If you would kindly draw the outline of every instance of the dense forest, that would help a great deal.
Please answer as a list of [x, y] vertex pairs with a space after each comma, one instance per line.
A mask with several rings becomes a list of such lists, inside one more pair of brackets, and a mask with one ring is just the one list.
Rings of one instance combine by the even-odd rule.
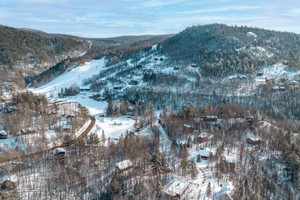
[[252, 73], [264, 66], [274, 64], [282, 60], [286, 60], [293, 69], [300, 69], [300, 55], [298, 50], [300, 46], [300, 35], [294, 33], [280, 32], [256, 28], [246, 27], [229, 26], [220, 24], [211, 24], [213, 25], [196, 26], [190, 27], [161, 43], [158, 51], [169, 56], [173, 63], [184, 64], [194, 63], [201, 67], [203, 75], [220, 76], [237, 73]]

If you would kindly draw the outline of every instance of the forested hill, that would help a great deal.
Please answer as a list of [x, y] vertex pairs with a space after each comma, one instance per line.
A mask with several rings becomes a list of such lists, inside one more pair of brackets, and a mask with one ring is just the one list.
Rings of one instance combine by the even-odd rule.
[[0, 65], [21, 68], [35, 68], [35, 71], [42, 71], [49, 66], [55, 65], [57, 63], [69, 57], [74, 57], [78, 56], [89, 48], [89, 44], [87, 40], [72, 36], [67, 35], [53, 34], [48, 34], [40, 31], [24, 29], [18, 29], [5, 26], [0, 26]]
[[125, 36], [121, 37], [96, 39], [88, 38], [83, 38], [69, 35], [55, 34], [49, 34], [41, 31], [28, 29], [19, 29], [0, 25], [0, 86], [2, 82], [9, 82], [25, 88], [25, 77], [27, 84], [35, 83], [36, 86], [43, 84], [61, 74], [67, 69], [80, 63], [94, 59], [98, 59], [106, 55], [110, 62], [116, 63], [119, 59], [127, 56], [132, 53], [148, 48], [172, 36], [173, 35], [165, 35]]
[[180, 64], [187, 64], [194, 63], [203, 69], [204, 75], [215, 75], [219, 76], [236, 73], [253, 73], [265, 65], [271, 65], [285, 59], [292, 68], [300, 69], [300, 35], [286, 32], [279, 32], [256, 28], [230, 26], [219, 24], [210, 24], [212, 25], [196, 26], [190, 27], [176, 35], [166, 40], [160, 44], [159, 51], [169, 57], [174, 62]]

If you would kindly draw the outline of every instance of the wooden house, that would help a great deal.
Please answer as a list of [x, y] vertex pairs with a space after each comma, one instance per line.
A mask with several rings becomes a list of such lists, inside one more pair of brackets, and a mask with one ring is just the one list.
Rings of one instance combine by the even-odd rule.
[[213, 156], [213, 153], [209, 150], [211, 149], [205, 148], [200, 148], [199, 153], [200, 157], [205, 160], [207, 160]]
[[174, 200], [183, 199], [183, 197], [188, 189], [188, 184], [182, 181], [178, 180], [174, 180], [165, 190], [166, 198], [170, 200]]
[[247, 143], [253, 145], [258, 145], [264, 142], [259, 138], [252, 138], [248, 137], [246, 140]]
[[209, 122], [217, 122], [218, 118], [217, 116], [211, 115], [207, 115], [209, 116], [205, 116], [203, 119], [204, 121]]
[[81, 92], [87, 91], [90, 91], [90, 87], [88, 86], [84, 86], [80, 87], [80, 89]]
[[0, 130], [0, 139], [6, 139], [8, 136], [7, 132], [4, 130]]
[[25, 135], [29, 134], [33, 134], [37, 132], [36, 129], [32, 128], [26, 128], [21, 130], [21, 134]]
[[58, 148], [53, 151], [54, 157], [60, 159], [60, 160], [64, 160], [66, 153], [65, 149], [63, 148]]
[[249, 116], [251, 115], [247, 116], [246, 115], [246, 120], [251, 126], [253, 123], [255, 118], [253, 117], [255, 116]]
[[127, 159], [128, 160], [124, 160], [120, 162], [116, 163], [116, 169], [120, 171], [122, 173], [129, 170], [129, 169], [133, 168], [133, 162], [132, 164], [131, 160]]
[[260, 71], [258, 72], [257, 72], [256, 76], [263, 76], [264, 74], [264, 73]]
[[284, 60], [282, 60], [282, 64], [284, 65], [288, 65], [288, 61]]
[[205, 132], [203, 132], [199, 134], [197, 138], [197, 141], [200, 143], [206, 142], [212, 140], [213, 139], [213, 135]]
[[187, 133], [192, 133], [193, 131], [193, 127], [191, 125], [185, 124], [184, 123], [183, 128], [184, 132]]
[[127, 83], [130, 85], [138, 85], [139, 82], [136, 80], [131, 80]]

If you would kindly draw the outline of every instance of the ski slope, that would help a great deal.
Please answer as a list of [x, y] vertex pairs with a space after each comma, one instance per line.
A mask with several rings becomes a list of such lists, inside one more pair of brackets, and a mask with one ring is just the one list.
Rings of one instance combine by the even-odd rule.
[[35, 93], [39, 93], [44, 94], [48, 96], [53, 94], [53, 97], [57, 97], [57, 93], [61, 91], [61, 88], [69, 87], [75, 84], [78, 86], [82, 86], [82, 83], [84, 79], [90, 78], [94, 75], [98, 74], [104, 68], [106, 63], [105, 58], [104, 58], [97, 60], [93, 60], [90, 62], [88, 62], [83, 65], [66, 72], [55, 79], [44, 85], [40, 87], [35, 89], [30, 89]]

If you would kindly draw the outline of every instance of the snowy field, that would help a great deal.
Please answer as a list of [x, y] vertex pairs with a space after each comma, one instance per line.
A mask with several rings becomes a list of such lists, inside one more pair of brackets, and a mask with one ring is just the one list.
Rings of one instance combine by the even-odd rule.
[[38, 93], [45, 94], [48, 96], [53, 95], [53, 97], [57, 97], [57, 93], [61, 91], [61, 88], [67, 88], [75, 84], [77, 84], [77, 86], [82, 86], [82, 81], [85, 79], [90, 78], [94, 75], [98, 74], [104, 67], [106, 62], [105, 63], [105, 58], [104, 58], [97, 60], [93, 60], [90, 62], [88, 62], [83, 65], [66, 72], [55, 79], [44, 85], [38, 88], [31, 90], [35, 93]]

